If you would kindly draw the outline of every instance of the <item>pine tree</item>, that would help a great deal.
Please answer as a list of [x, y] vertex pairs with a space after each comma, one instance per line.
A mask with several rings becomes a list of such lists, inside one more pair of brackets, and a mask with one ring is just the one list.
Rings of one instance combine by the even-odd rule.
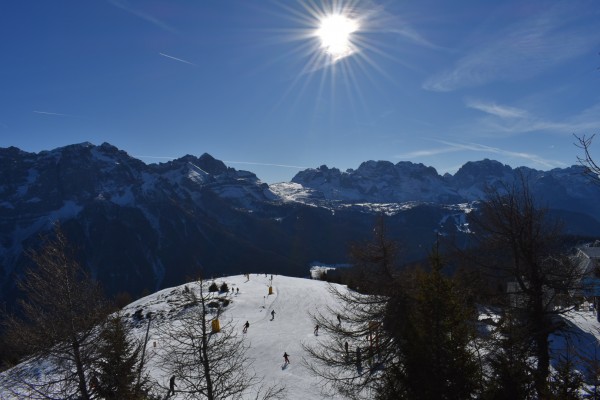
[[470, 346], [476, 335], [473, 322], [476, 318], [476, 311], [473, 305], [468, 304], [463, 293], [450, 278], [443, 275], [441, 258], [436, 247], [431, 257], [431, 272], [418, 271], [411, 285], [413, 289], [408, 292], [408, 298], [403, 303], [406, 308], [402, 313], [406, 318], [400, 319], [401, 315], [394, 313], [389, 316], [397, 322], [394, 331], [402, 360], [403, 367], [399, 376], [399, 387], [405, 387], [408, 399], [451, 399], [458, 400], [471, 398], [479, 389], [480, 371], [476, 358]]
[[97, 382], [94, 391], [102, 398], [109, 400], [133, 400], [144, 399], [142, 387], [138, 387], [137, 383], [139, 371], [139, 367], [141, 360], [141, 345], [132, 341], [129, 332], [122, 317], [117, 314], [109, 318], [99, 337], [98, 359], [95, 365]]
[[582, 399], [580, 392], [583, 385], [583, 378], [579, 372], [575, 368], [575, 361], [573, 358], [573, 352], [570, 346], [567, 344], [565, 351], [560, 356], [549, 384], [550, 398], [558, 400], [578, 400]]
[[533, 399], [535, 394], [533, 372], [533, 368], [527, 361], [531, 352], [530, 346], [524, 338], [525, 334], [523, 326], [519, 324], [519, 320], [509, 312], [505, 312], [488, 339], [490, 350], [486, 357], [488, 364], [488, 374], [484, 393], [481, 397], [486, 400], [521, 399]]

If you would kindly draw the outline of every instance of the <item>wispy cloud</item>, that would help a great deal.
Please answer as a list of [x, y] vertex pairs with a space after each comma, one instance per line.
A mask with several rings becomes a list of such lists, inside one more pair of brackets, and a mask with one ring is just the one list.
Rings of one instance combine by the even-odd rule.
[[481, 134], [486, 134], [496, 136], [500, 134], [507, 135], [512, 135], [525, 134], [533, 132], [540, 132], [560, 134], [585, 133], [600, 130], [600, 119], [597, 118], [600, 113], [600, 103], [594, 105], [578, 113], [560, 121], [555, 121], [547, 117], [537, 115], [522, 109], [505, 106], [499, 106], [492, 103], [486, 105], [486, 103], [473, 103], [466, 106], [490, 114], [471, 124], [470, 130], [475, 130]]
[[43, 111], [37, 111], [35, 110], [31, 112], [44, 115], [60, 116], [67, 117], [75, 117], [74, 115], [59, 113]]
[[600, 36], [597, 30], [575, 24], [567, 16], [573, 11], [562, 6], [556, 6], [536, 16], [509, 26], [496, 37], [474, 48], [455, 63], [454, 67], [439, 73], [426, 80], [422, 87], [427, 90], [446, 92], [465, 87], [479, 86], [494, 81], [520, 80], [531, 77], [550, 67], [590, 51], [596, 47]]
[[403, 23], [402, 28], [397, 28], [390, 30], [390, 32], [398, 35], [408, 40], [414, 44], [426, 47], [433, 49], [439, 49], [440, 47], [434, 44], [428, 40], [407, 24]]
[[469, 108], [475, 109], [483, 112], [489, 114], [502, 118], [521, 118], [527, 116], [527, 111], [509, 106], [499, 105], [495, 103], [486, 102], [481, 100], [475, 100], [471, 99], [466, 101], [466, 106]]
[[168, 31], [174, 33], [178, 33], [177, 30], [170, 26], [164, 22], [149, 14], [145, 12], [133, 8], [127, 0], [107, 0], [112, 4], [117, 7], [131, 14], [148, 22], [153, 24], [163, 30]]
[[421, 157], [428, 157], [442, 154], [458, 152], [471, 152], [483, 154], [491, 154], [508, 158], [523, 160], [536, 167], [547, 168], [563, 167], [565, 164], [559, 161], [546, 159], [538, 155], [530, 153], [507, 150], [478, 143], [460, 143], [447, 141], [443, 140], [433, 139], [433, 141], [443, 144], [443, 147], [432, 149], [419, 150], [397, 155], [396, 158], [407, 159], [413, 159]]
[[476, 143], [458, 143], [439, 140], [439, 142], [460, 150], [494, 154], [512, 158], [526, 160], [534, 164], [547, 168], [552, 168], [564, 166], [564, 163], [554, 160], [549, 160], [535, 154], [523, 152], [517, 152]]
[[428, 157], [455, 152], [462, 151], [463, 149], [453, 146], [448, 146], [446, 147], [431, 149], [418, 150], [406, 153], [396, 155], [395, 158], [402, 159], [406, 159], [408, 160], [416, 158], [424, 157]]
[[197, 65], [193, 63], [180, 58], [175, 57], [164, 53], [160, 53], [160, 51], [158, 54], [164, 57], [178, 61], [184, 63], [195, 66], [197, 66]]

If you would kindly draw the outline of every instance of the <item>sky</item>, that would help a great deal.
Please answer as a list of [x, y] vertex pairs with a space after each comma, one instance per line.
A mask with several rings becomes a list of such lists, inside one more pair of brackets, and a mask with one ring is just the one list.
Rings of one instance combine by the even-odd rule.
[[[366, 160], [409, 161], [435, 167], [439, 174], [456, 172], [464, 163], [489, 158], [510, 165], [546, 170], [571, 166], [582, 154], [573, 135], [588, 136], [600, 132], [600, 3], [596, 0], [541, 1], [529, 0], [484, 1], [468, 0], [309, 1], [229, 0], [214, 1], [170, 0], [14, 0], [0, 3], [0, 147], [14, 146], [32, 153], [76, 143], [112, 144], [146, 163], [165, 162], [188, 154], [199, 156], [206, 152], [236, 169], [250, 170], [266, 183], [289, 181], [300, 170], [325, 166], [354, 170]], [[592, 147], [592, 154], [600, 153], [599, 144]]]

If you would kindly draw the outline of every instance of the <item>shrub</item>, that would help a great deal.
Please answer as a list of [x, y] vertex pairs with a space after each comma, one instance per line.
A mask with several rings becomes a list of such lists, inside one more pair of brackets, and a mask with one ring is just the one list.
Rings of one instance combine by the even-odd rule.
[[219, 289], [216, 283], [214, 282], [212, 282], [208, 289], [210, 293], [211, 292], [215, 292], [219, 291]]

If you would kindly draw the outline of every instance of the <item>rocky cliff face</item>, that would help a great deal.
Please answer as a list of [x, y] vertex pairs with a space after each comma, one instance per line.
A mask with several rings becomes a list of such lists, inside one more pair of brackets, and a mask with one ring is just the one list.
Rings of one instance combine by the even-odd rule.
[[520, 173], [531, 174], [534, 189], [556, 213], [566, 218], [571, 232], [583, 234], [599, 234], [600, 187], [589, 184], [576, 167], [545, 172], [512, 168], [490, 160], [466, 164], [453, 176], [440, 176], [433, 168], [408, 162], [398, 163], [367, 161], [354, 170], [342, 171], [324, 166], [300, 172], [291, 183], [268, 186], [250, 172], [234, 170], [207, 154], [197, 157], [189, 155], [166, 163], [147, 165], [106, 142], [99, 146], [83, 143], [37, 153], [27, 153], [13, 147], [0, 149], [0, 302], [15, 299], [15, 280], [31, 264], [25, 252], [40, 245], [40, 235], [49, 232], [54, 222], [58, 220], [78, 251], [79, 260], [102, 282], [109, 294], [126, 290], [134, 294], [173, 285], [200, 274], [206, 277], [259, 271], [304, 276], [311, 261], [334, 263], [346, 262], [349, 243], [368, 238], [377, 214], [386, 212], [391, 235], [402, 242], [406, 261], [423, 257], [438, 232], [467, 241], [469, 233], [465, 215], [473, 207], [469, 203], [480, 199], [486, 186], [510, 182]]
[[381, 203], [428, 202], [439, 204], [453, 204], [474, 202], [485, 198], [488, 189], [499, 189], [520, 181], [522, 176], [529, 183], [535, 196], [543, 206], [559, 210], [566, 210], [585, 214], [594, 219], [600, 219], [600, 203], [594, 200], [600, 198], [600, 186], [592, 184], [583, 173], [583, 168], [578, 166], [548, 171], [539, 171], [524, 167], [514, 169], [497, 161], [487, 160], [468, 162], [453, 175], [440, 176], [434, 168], [408, 162], [400, 162], [396, 164], [386, 161], [370, 161], [362, 163], [357, 170], [350, 169], [344, 172], [337, 169], [324, 166], [299, 172], [292, 180], [297, 186], [276, 185], [271, 188], [282, 196], [290, 196], [293, 188], [298, 198], [301, 189], [305, 191], [303, 197], [307, 202], [325, 199], [345, 203], [365, 202]]

